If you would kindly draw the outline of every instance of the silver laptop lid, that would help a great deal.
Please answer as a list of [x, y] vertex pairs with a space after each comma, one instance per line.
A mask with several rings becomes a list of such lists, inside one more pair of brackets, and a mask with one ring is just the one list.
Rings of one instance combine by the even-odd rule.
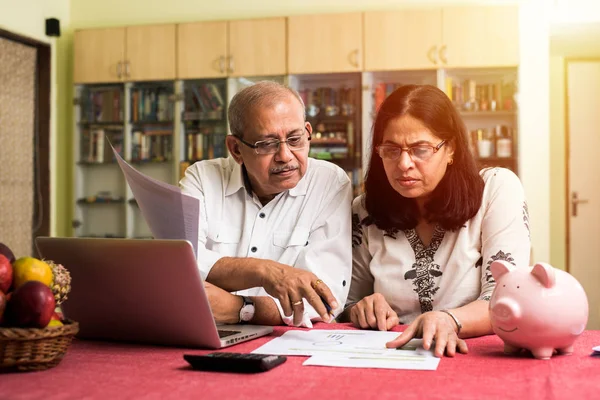
[[221, 344], [191, 244], [187, 241], [177, 240], [91, 238], [60, 238], [38, 237], [35, 242], [42, 257], [64, 265], [72, 275], [72, 290], [62, 307], [66, 317], [80, 323], [80, 338], [117, 340], [177, 346], [218, 348]]

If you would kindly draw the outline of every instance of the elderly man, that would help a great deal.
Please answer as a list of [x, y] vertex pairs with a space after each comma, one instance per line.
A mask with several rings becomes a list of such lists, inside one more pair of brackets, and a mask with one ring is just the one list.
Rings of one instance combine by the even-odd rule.
[[345, 172], [334, 164], [308, 157], [312, 127], [305, 119], [305, 107], [297, 92], [286, 86], [273, 82], [263, 81], [242, 90], [232, 98], [228, 113], [231, 134], [225, 141], [231, 157], [198, 162], [189, 167], [180, 183], [183, 192], [200, 199], [200, 218], [198, 262], [216, 321], [222, 323], [247, 323], [269, 325], [290, 324], [312, 327], [311, 320], [329, 321], [342, 310], [348, 294], [351, 277], [351, 184]]

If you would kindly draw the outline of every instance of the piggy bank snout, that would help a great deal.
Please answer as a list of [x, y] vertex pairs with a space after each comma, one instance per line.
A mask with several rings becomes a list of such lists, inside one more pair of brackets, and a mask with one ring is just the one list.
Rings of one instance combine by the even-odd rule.
[[502, 298], [497, 300], [491, 309], [492, 314], [498, 321], [505, 322], [509, 322], [514, 321], [520, 319], [521, 315], [521, 308], [517, 302], [509, 298]]

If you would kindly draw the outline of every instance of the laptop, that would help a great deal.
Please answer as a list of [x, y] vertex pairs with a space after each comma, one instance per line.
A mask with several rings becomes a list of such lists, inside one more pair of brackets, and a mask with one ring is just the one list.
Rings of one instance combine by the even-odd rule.
[[65, 317], [78, 322], [80, 329], [77, 336], [86, 339], [123, 341], [180, 347], [217, 349], [266, 335], [274, 330], [269, 326], [247, 325], [216, 325], [210, 307], [191, 243], [183, 240], [37, 237], [35, 241], [40, 254], [44, 258], [61, 264], [69, 270], [72, 278], [72, 288], [67, 299], [61, 306]]

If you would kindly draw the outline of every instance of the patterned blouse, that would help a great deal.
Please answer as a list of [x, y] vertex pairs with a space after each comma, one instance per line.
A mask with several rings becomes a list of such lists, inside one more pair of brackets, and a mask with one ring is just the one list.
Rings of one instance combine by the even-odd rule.
[[370, 223], [360, 195], [353, 201], [353, 275], [347, 305], [357, 301], [376, 292], [381, 293], [398, 315], [402, 324], [410, 323], [422, 313], [434, 310], [457, 308], [479, 299], [489, 301], [495, 285], [489, 267], [494, 260], [505, 260], [519, 266], [528, 266], [530, 255], [530, 237], [528, 211], [523, 188], [519, 179], [512, 171], [502, 168], [481, 170], [485, 185], [481, 208], [478, 213], [461, 228], [455, 231], [447, 231], [436, 225], [430, 245], [425, 247], [414, 229], [382, 231]]

